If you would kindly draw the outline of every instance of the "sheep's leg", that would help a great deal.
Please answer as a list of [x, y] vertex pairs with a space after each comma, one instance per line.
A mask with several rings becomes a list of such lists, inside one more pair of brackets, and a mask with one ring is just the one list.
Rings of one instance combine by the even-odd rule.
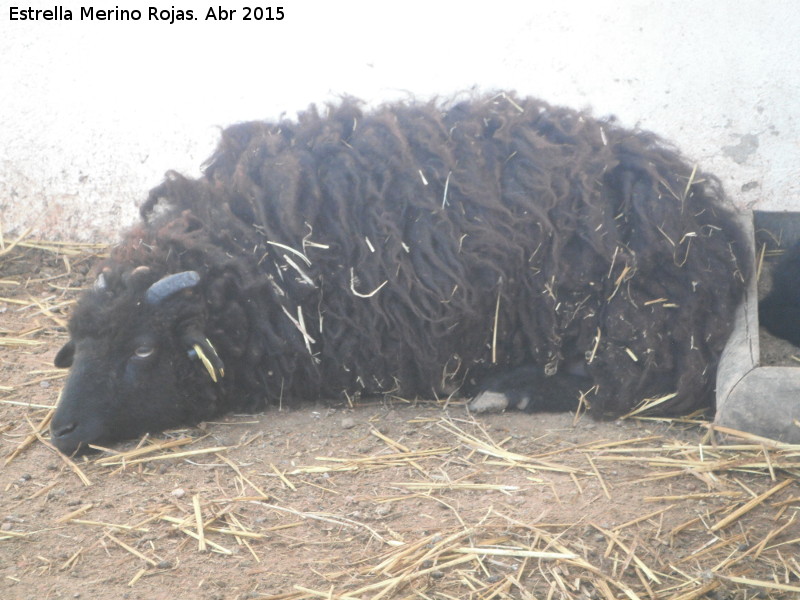
[[545, 376], [540, 367], [534, 366], [519, 366], [489, 376], [480, 386], [480, 390], [468, 404], [469, 410], [476, 413], [489, 412], [497, 412], [508, 409], [522, 410], [526, 412], [550, 411], [554, 412], [573, 410], [577, 407], [581, 391], [591, 388], [591, 379], [587, 376], [567, 369], [552, 376]]

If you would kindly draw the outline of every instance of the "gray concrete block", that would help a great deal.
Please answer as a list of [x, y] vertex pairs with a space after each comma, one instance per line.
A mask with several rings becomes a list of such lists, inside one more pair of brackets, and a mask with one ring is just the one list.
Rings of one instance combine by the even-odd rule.
[[[744, 301], [737, 311], [735, 327], [721, 358], [717, 375], [717, 408], [715, 424], [790, 444], [800, 444], [800, 368], [781, 366], [765, 366], [761, 364], [759, 339], [757, 283], [754, 276], [748, 287]], [[752, 212], [743, 217], [751, 239], [755, 230], [770, 230], [773, 239], [782, 239], [784, 247], [800, 236], [800, 213], [759, 213], [754, 222]]]

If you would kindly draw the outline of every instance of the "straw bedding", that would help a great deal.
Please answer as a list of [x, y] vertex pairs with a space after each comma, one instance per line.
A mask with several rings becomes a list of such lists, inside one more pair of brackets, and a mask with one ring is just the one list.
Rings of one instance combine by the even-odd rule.
[[49, 367], [56, 348], [65, 339], [64, 318], [96, 250], [30, 242], [0, 249], [3, 321], [0, 401], [0, 486], [0, 595], [5, 598], [91, 597], [100, 600], [191, 596], [204, 599], [520, 599], [745, 600], [755, 598], [790, 599], [800, 595], [800, 448], [738, 434], [734, 445], [717, 445], [708, 425], [693, 418], [666, 420], [636, 418], [614, 423], [575, 422], [570, 414], [521, 417], [509, 413], [472, 420], [454, 398], [449, 407], [400, 401], [336, 410], [320, 407], [239, 417], [141, 440], [74, 463], [48, 446], [47, 424], [60, 374]]

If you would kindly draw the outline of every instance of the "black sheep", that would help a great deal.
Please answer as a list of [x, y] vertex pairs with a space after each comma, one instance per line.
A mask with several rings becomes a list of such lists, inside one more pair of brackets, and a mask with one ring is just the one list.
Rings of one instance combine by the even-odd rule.
[[749, 272], [748, 245], [716, 178], [693, 169], [676, 151], [655, 136], [530, 98], [501, 94], [448, 105], [435, 102], [390, 104], [367, 112], [352, 98], [319, 112], [314, 106], [292, 121], [243, 123], [224, 130], [220, 145], [197, 181], [171, 173], [141, 207], [142, 220], [113, 251], [95, 286], [79, 302], [70, 319], [70, 340], [55, 357], [57, 366], [72, 368], [50, 429], [55, 444], [65, 453], [208, 418], [230, 410], [252, 410], [309, 399], [341, 399], [361, 395], [434, 396], [459, 392], [473, 394], [473, 409], [516, 407], [531, 411], [574, 408], [580, 392], [597, 417], [616, 416], [650, 398], [675, 394], [654, 408], [654, 414], [677, 414], [712, 404], [716, 368]]
[[772, 275], [772, 286], [767, 296], [759, 302], [759, 323], [775, 336], [786, 340], [800, 347], [800, 240], [786, 251], [774, 269]]

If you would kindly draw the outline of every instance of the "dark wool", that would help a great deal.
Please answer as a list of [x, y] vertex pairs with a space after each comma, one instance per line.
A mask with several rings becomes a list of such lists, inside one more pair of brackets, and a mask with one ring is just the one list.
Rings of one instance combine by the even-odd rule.
[[787, 250], [773, 270], [772, 277], [772, 286], [767, 296], [759, 302], [759, 323], [763, 326], [772, 334], [788, 341], [795, 345], [800, 346], [800, 240]]
[[[586, 398], [596, 416], [620, 415], [646, 399], [676, 393], [653, 413], [679, 414], [712, 404], [716, 368], [748, 276], [748, 245], [717, 179], [694, 168], [657, 136], [529, 98], [500, 94], [453, 104], [408, 102], [366, 110], [353, 98], [321, 111], [313, 106], [294, 120], [244, 123], [227, 128], [201, 179], [193, 180], [172, 172], [140, 208], [143, 220], [114, 251], [105, 269], [106, 290], [88, 292], [76, 308], [69, 327], [73, 340], [105, 338], [105, 353], [125, 361], [142, 326], [172, 333], [175, 341], [188, 330], [201, 332], [212, 342], [225, 366], [225, 377], [213, 384], [206, 371], [189, 360], [177, 341], [169, 375], [179, 379], [182, 398], [165, 398], [155, 375], [150, 375], [148, 403], [178, 405], [173, 422], [197, 421], [225, 411], [365, 394], [433, 397], [509, 367], [534, 365], [539, 374], [557, 375], [576, 363], [587, 376]], [[201, 281], [154, 316], [142, 308], [141, 295], [150, 284], [168, 273], [197, 270]], [[158, 421], [134, 427], [126, 435], [176, 424]], [[130, 274], [140, 264], [150, 266], [149, 274]]]

